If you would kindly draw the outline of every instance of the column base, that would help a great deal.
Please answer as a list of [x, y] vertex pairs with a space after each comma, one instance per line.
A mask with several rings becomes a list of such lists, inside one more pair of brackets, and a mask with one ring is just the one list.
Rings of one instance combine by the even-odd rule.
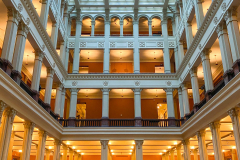
[[39, 96], [39, 92], [34, 90], [32, 91], [33, 95], [32, 93], [32, 98], [37, 102], [38, 102]]
[[223, 75], [223, 77], [225, 85], [234, 77], [234, 70], [232, 69], [230, 69], [226, 71]]
[[168, 127], [176, 127], [176, 121], [175, 117], [168, 117]]
[[234, 73], [234, 75], [237, 75], [240, 71], [240, 59], [236, 60], [233, 64], [233, 68], [232, 66]]
[[13, 68], [11, 62], [7, 61], [9, 60], [2, 59], [0, 58], [1, 63], [1, 67], [4, 72], [6, 72], [10, 77], [11, 75], [11, 73]]
[[109, 127], [109, 118], [107, 117], [102, 117], [101, 122], [101, 126], [104, 127]]
[[142, 127], [142, 117], [135, 117], [135, 127]]
[[20, 84], [22, 77], [20, 72], [16, 70], [12, 70], [11, 76], [14, 81], [19, 85], [20, 85]]
[[74, 117], [69, 117], [68, 120], [68, 127], [75, 127], [75, 122], [76, 118]]
[[205, 93], [206, 102], [210, 100], [212, 97], [212, 90], [210, 90]]

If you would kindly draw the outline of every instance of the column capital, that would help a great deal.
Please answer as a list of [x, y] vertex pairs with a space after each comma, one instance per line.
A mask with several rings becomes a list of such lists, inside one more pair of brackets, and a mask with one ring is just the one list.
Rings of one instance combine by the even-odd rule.
[[13, 121], [17, 113], [17, 111], [12, 108], [8, 107], [4, 110], [3, 115], [3, 116], [8, 117], [10, 118], [11, 122], [12, 124], [13, 122]]
[[197, 4], [201, 4], [205, 1], [202, 0], [197, 0]]
[[40, 2], [43, 4], [45, 4], [49, 1], [47, 0], [40, 0]]
[[108, 145], [109, 141], [110, 140], [100, 140], [100, 142], [103, 147], [103, 149], [106, 149]]
[[172, 94], [175, 89], [173, 88], [167, 88], [163, 89], [167, 94]]
[[[23, 35], [26, 39], [27, 37], [28, 32], [29, 34], [29, 27], [22, 22], [20, 22], [18, 27], [18, 31], [22, 31], [23, 33]], [[19, 35], [19, 32], [18, 33]]]
[[19, 23], [22, 18], [20, 14], [16, 9], [12, 7], [8, 7], [7, 10], [8, 19], [9, 18], [15, 18], [13, 19], [17, 20], [17, 25]]
[[176, 146], [177, 151], [178, 150], [181, 150], [181, 144], [180, 144]]
[[233, 108], [231, 109], [227, 112], [228, 114], [231, 118], [233, 125], [236, 121], [235, 120], [235, 117], [239, 117], [240, 113], [239, 115], [239, 108]]
[[33, 130], [35, 126], [35, 124], [33, 122], [29, 121], [25, 121], [23, 124], [25, 129], [29, 129]]
[[149, 20], [148, 23], [148, 25], [152, 25], [152, 20]]
[[42, 130], [38, 130], [40, 131], [38, 133], [39, 137], [43, 137], [45, 140], [47, 136], [47, 132]]
[[120, 25], [123, 25], [123, 22], [125, 21], [121, 20], [119, 22]]
[[47, 67], [47, 75], [49, 76], [53, 76], [55, 72], [55, 70], [51, 67]]
[[69, 149], [69, 153], [72, 154], [74, 153], [74, 150], [70, 148]]
[[139, 149], [141, 149], [142, 146], [144, 141], [142, 140], [135, 140], [136, 147]]
[[35, 59], [39, 59], [41, 62], [42, 60], [43, 59], [45, 55], [44, 52], [43, 52], [39, 49], [37, 49], [34, 51], [35, 55]]
[[188, 88], [186, 83], [181, 83], [180, 86], [182, 90], [187, 90]]
[[139, 22], [140, 21], [136, 20], [132, 22], [134, 23], [132, 24], [137, 24], [138, 26]]
[[135, 93], [141, 93], [142, 89], [138, 88], [135, 88], [131, 90]]
[[190, 145], [190, 143], [189, 139], [185, 140], [182, 141], [183, 145]]
[[230, 7], [224, 16], [224, 18], [227, 24], [232, 21], [237, 21], [237, 8], [239, 7], [235, 6], [231, 6], [233, 7]]
[[71, 88], [70, 91], [72, 93], [76, 93], [77, 94], [78, 93], [80, 89], [76, 88]]
[[225, 33], [226, 35], [227, 33], [227, 29], [226, 25], [222, 22], [220, 23], [219, 24], [216, 29], [216, 33], [218, 34], [218, 38], [219, 37]]
[[2, 114], [5, 109], [6, 107], [7, 109], [7, 105], [4, 101], [0, 100], [0, 118]]
[[62, 90], [64, 88], [64, 84], [60, 82], [59, 82], [56, 84], [58, 89], [59, 88]]
[[95, 20], [92, 20], [91, 23], [91, 25], [95, 25]]
[[200, 55], [202, 60], [202, 61], [209, 60], [209, 55], [212, 51], [209, 49], [204, 49], [201, 53]]
[[178, 94], [182, 94], [182, 88], [180, 86], [178, 89]]
[[108, 24], [110, 24], [110, 21], [108, 20], [106, 20], [104, 21], [105, 25]]
[[201, 131], [197, 131], [196, 135], [197, 135], [198, 140], [203, 137], [205, 137], [206, 131], [204, 130], [199, 130]]
[[220, 128], [220, 124], [221, 126], [220, 121], [215, 121], [217, 122], [211, 122], [209, 125], [210, 129], [212, 130]]
[[190, 69], [190, 73], [191, 77], [197, 76], [197, 67], [193, 67]]
[[112, 90], [108, 88], [104, 88], [100, 90], [103, 92], [107, 92], [108, 93]]
[[63, 150], [67, 150], [68, 148], [68, 146], [64, 144], [63, 145]]
[[61, 145], [62, 143], [62, 141], [57, 139], [54, 139], [54, 145]]

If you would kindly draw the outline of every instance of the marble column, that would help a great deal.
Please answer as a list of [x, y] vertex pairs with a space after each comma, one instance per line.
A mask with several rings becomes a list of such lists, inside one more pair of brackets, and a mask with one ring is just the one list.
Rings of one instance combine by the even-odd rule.
[[189, 49], [193, 40], [192, 26], [191, 22], [186, 22], [185, 27], [186, 34], [187, 48]]
[[15, 133], [16, 132], [12, 131], [10, 142], [9, 147], [7, 160], [12, 160], [13, 158], [12, 157], [13, 147], [14, 141]]
[[174, 49], [174, 53], [175, 63], [175, 67], [176, 73], [179, 67], [179, 62], [178, 51], [178, 47], [177, 47], [175, 48]]
[[166, 158], [166, 160], [170, 160], [169, 157], [169, 152], [170, 151], [166, 152], [165, 160]]
[[163, 51], [164, 55], [163, 54], [164, 58], [164, 72], [167, 73], [171, 73], [170, 58], [169, 50], [168, 39], [168, 32], [167, 23], [167, 19], [165, 19], [161, 22], [162, 26], [162, 32], [164, 40], [164, 47]]
[[26, 160], [30, 159], [31, 148], [32, 138], [33, 132], [35, 125], [35, 124], [29, 121], [25, 121], [24, 124], [24, 135], [23, 139], [22, 152], [21, 160]]
[[81, 154], [78, 154], [77, 160], [82, 160], [82, 158]]
[[73, 160], [74, 150], [73, 150], [69, 148], [69, 160]]
[[206, 95], [210, 95], [206, 97], [207, 101], [211, 98], [210, 94], [211, 90], [215, 89], [214, 88], [212, 75], [211, 68], [210, 60], [209, 55], [211, 51], [212, 50], [206, 49], [204, 49], [201, 54], [202, 64], [204, 76], [204, 81], [205, 85]]
[[120, 37], [123, 37], [123, 20], [120, 20]]
[[108, 153], [109, 155], [108, 151], [109, 149], [108, 144], [109, 140], [102, 140], [100, 141], [101, 145], [101, 160], [108, 160]]
[[148, 23], [149, 32], [149, 36], [152, 36], [152, 20], [149, 20]]
[[240, 36], [238, 23], [237, 12], [237, 7], [234, 6], [229, 9], [225, 15], [225, 18], [224, 16], [227, 26], [228, 33], [229, 35], [229, 40], [232, 54], [233, 64], [234, 62], [233, 67], [235, 75], [239, 72], [240, 68], [239, 66], [240, 52]]
[[60, 158], [60, 153], [61, 141], [56, 139], [54, 139], [54, 149], [53, 160], [59, 160]]
[[45, 147], [47, 135], [47, 132], [45, 131], [40, 130], [38, 133], [39, 137], [38, 147], [37, 149], [37, 153], [36, 160], [44, 160]]
[[194, 156], [194, 160], [198, 160], [198, 151], [199, 150], [195, 149], [193, 151]]
[[183, 41], [179, 41], [178, 47], [179, 47], [178, 51], [179, 55], [178, 53], [179, 57], [179, 64], [181, 64], [184, 58], [184, 52]]
[[65, 100], [66, 90], [67, 89], [63, 88], [61, 94], [61, 100], [60, 113], [60, 118], [63, 119], [64, 114]]
[[177, 160], [181, 160], [181, 144], [179, 146], [178, 144], [176, 148], [177, 152]]
[[203, 9], [202, 2], [203, 4], [203, 0], [195, 0], [195, 4], [194, 2], [195, 7], [195, 11], [196, 15], [195, 13], [196, 17], [197, 24], [198, 30], [200, 28], [204, 19]]
[[174, 160], [175, 160], [174, 151], [172, 148], [170, 151], [170, 156], [171, 158], [169, 159]]
[[41, 21], [44, 28], [46, 29], [47, 25], [49, 10], [49, 5], [50, 1], [48, 0], [43, 0], [41, 1], [42, 3], [41, 11], [40, 16], [40, 21]]
[[79, 89], [75, 88], [71, 88], [70, 90], [71, 94], [70, 104], [69, 115], [69, 126], [74, 127], [75, 125], [74, 121], [76, 118], [76, 113], [77, 97]]
[[205, 134], [206, 134], [205, 130], [200, 130], [202, 131], [198, 131], [196, 135], [197, 135], [199, 148], [200, 160], [208, 160], [208, 156], [207, 149], [205, 141]]
[[227, 28], [225, 24], [224, 23], [220, 23], [217, 27], [216, 31], [218, 35], [220, 49], [221, 51], [222, 63], [224, 72], [223, 77], [226, 85], [226, 83], [227, 83], [233, 78], [234, 74], [232, 67], [233, 65], [232, 57], [231, 52], [230, 46], [228, 38]]
[[136, 88], [134, 90], [133, 88], [134, 96], [134, 105], [135, 121], [135, 126], [140, 126], [142, 125], [141, 120], [142, 120], [141, 107], [141, 93], [142, 89]]
[[189, 102], [188, 93], [188, 89], [186, 84], [184, 82], [182, 85], [181, 83], [182, 93], [183, 102], [184, 110], [184, 115], [191, 113], [190, 112]]
[[231, 151], [232, 159], [230, 160], [237, 160], [236, 151], [237, 150], [233, 149]]
[[103, 66], [104, 64], [103, 73], [109, 73], [110, 57], [109, 41], [110, 33], [110, 22], [111, 21], [107, 20], [105, 22], [105, 33], [104, 31], [105, 35], [105, 43], [104, 48], [105, 46], [104, 51], [104, 59]]
[[142, 151], [143, 140], [135, 140], [136, 148], [136, 160], [143, 160], [143, 149]]
[[1, 121], [3, 113], [5, 109], [8, 105], [6, 103], [1, 100], [0, 101], [0, 127], [1, 125]]
[[224, 158], [222, 152], [221, 136], [220, 135], [220, 123], [218, 120], [217, 122], [213, 122], [209, 124], [209, 126], [211, 130], [212, 136], [212, 140], [213, 144], [214, 154], [215, 160], [224, 160]]
[[71, 36], [71, 31], [72, 19], [68, 19], [67, 30], [68, 37], [69, 36]]
[[180, 118], [182, 118], [183, 119], [185, 115], [184, 112], [184, 106], [183, 102], [182, 89], [180, 88], [178, 88], [178, 92], [179, 104]]
[[[173, 119], [175, 120], [175, 112], [173, 98], [173, 93], [174, 89], [170, 88], [164, 89], [165, 93], [166, 91], [167, 103], [167, 107], [168, 119]], [[169, 125], [172, 126], [175, 126], [175, 122], [174, 120], [171, 124], [171, 125], [170, 124], [170, 123], [169, 121]]]
[[66, 52], [65, 54], [66, 50], [66, 43], [65, 45], [66, 42], [65, 41], [61, 41], [60, 44], [60, 57], [64, 65], [65, 64], [65, 60]]
[[103, 88], [102, 91], [102, 126], [109, 126], [109, 93], [110, 89], [106, 88]]
[[44, 160], [50, 160], [50, 158], [51, 150], [47, 149], [46, 149], [45, 153], [46, 151], [45, 158]]
[[140, 73], [140, 58], [138, 44], [139, 46], [138, 42], [139, 44], [138, 40], [139, 34], [139, 22], [137, 21], [133, 21], [133, 28], [134, 44], [133, 55], [134, 63], [133, 61], [134, 65], [134, 73]]
[[177, 31], [175, 20], [175, 18], [173, 17], [171, 18], [172, 24], [173, 36], [175, 36]]
[[8, 152], [11, 136], [12, 129], [13, 125], [13, 121], [15, 117], [16, 113], [17, 114], [16, 110], [13, 109], [9, 107], [7, 107], [4, 111], [3, 113], [0, 130], [0, 159], [2, 160], [6, 160], [8, 156]]
[[199, 85], [198, 82], [197, 69], [198, 68], [194, 67], [190, 69], [191, 82], [192, 88], [193, 97], [194, 105], [197, 105], [200, 101]]
[[53, 44], [53, 45], [55, 49], [57, 45], [58, 35], [58, 25], [59, 27], [58, 22], [53, 22], [52, 24], [51, 39], [51, 40]]
[[9, 75], [11, 75], [11, 71], [13, 66], [12, 65], [12, 60], [14, 51], [14, 47], [17, 34], [18, 26], [19, 23], [21, 19], [20, 14], [13, 8], [8, 8], [7, 14], [8, 16], [7, 26], [6, 27], [4, 39], [3, 43], [1, 56], [1, 60], [3, 63], [3, 70]]
[[67, 160], [67, 156], [68, 148], [66, 145], [63, 145], [63, 153], [62, 160]]
[[[63, 84], [62, 83], [58, 83], [57, 86], [56, 91], [55, 102], [55, 106], [54, 113], [58, 115], [59, 117], [61, 113], [60, 114], [61, 110], [62, 97], [63, 99], [62, 94]], [[64, 96], [64, 101], [65, 99], [65, 94]]]
[[91, 23], [91, 36], [94, 36], [95, 34], [95, 20], [92, 20]]
[[166, 160], [166, 155], [164, 153], [162, 156], [162, 160]]
[[64, 65], [67, 72], [68, 70], [69, 56], [69, 48], [66, 47], [65, 50], [65, 54]]
[[39, 94], [38, 91], [39, 93], [40, 77], [41, 73], [42, 63], [44, 57], [44, 53], [40, 50], [35, 50], [35, 56], [34, 65], [32, 79], [31, 88], [35, 94], [35, 96], [33, 97], [37, 102]]
[[190, 141], [188, 140], [183, 140], [183, 144], [184, 150], [185, 160], [191, 160], [190, 147]]
[[55, 72], [54, 69], [53, 70], [50, 66], [49, 68], [48, 66], [47, 71], [46, 85], [45, 88], [44, 103], [48, 104], [51, 110], [50, 104], [51, 102], [52, 84], [53, 86], [53, 77]]
[[13, 66], [12, 77], [17, 84], [20, 85], [21, 80], [22, 76], [21, 75], [22, 65], [24, 53], [26, 41], [29, 30], [29, 28], [22, 22], [20, 22], [18, 27], [18, 31], [16, 41], [14, 52], [13, 59]]
[[237, 107], [235, 108], [234, 108], [228, 111], [229, 116], [231, 117], [233, 129], [234, 136], [235, 142], [237, 153], [237, 157], [240, 157], [240, 120], [239, 116], [240, 116], [239, 112], [239, 108]]

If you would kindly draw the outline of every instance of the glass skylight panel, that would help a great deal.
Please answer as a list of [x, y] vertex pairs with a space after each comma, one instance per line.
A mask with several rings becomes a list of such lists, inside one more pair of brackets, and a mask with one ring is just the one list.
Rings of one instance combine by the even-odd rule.
[[139, 12], [162, 12], [162, 7], [139, 7]]
[[110, 7], [110, 13], [115, 12], [133, 12], [133, 7]]
[[163, 4], [165, 0], [139, 0], [139, 5], [154, 5], [152, 4], [158, 5]]
[[109, 5], [134, 5], [134, 0], [109, 0]]
[[80, 0], [80, 5], [104, 5], [104, 0]]
[[105, 12], [105, 8], [103, 7], [82, 7], [81, 10], [81, 12], [86, 12], [90, 13], [93, 12], [91, 13], [101, 12]]

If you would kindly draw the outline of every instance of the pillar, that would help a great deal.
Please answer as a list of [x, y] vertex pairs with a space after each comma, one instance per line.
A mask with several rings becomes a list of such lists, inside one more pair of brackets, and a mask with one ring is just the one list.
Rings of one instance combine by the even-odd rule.
[[143, 160], [143, 149], [142, 151], [143, 140], [135, 140], [136, 148], [136, 160]]
[[165, 19], [161, 22], [162, 26], [162, 32], [164, 40], [164, 47], [163, 51], [164, 55], [164, 72], [167, 73], [171, 73], [170, 60], [169, 50], [168, 39], [168, 32], [167, 23], [167, 19]]
[[50, 66], [49, 68], [48, 66], [47, 71], [46, 85], [45, 88], [44, 103], [48, 104], [51, 111], [50, 102], [51, 104], [51, 97], [52, 89], [53, 81], [54, 71], [55, 73], [54, 68], [53, 70]]
[[70, 90], [71, 94], [70, 104], [69, 117], [69, 126], [74, 127], [75, 125], [74, 121], [76, 118], [76, 110], [77, 100], [77, 96], [79, 89], [75, 88], [71, 88]]
[[104, 88], [102, 90], [102, 126], [109, 126], [109, 93], [110, 89]]
[[16, 41], [14, 52], [13, 59], [13, 66], [12, 77], [17, 84], [20, 85], [21, 80], [22, 76], [21, 75], [22, 65], [24, 53], [26, 41], [27, 35], [29, 31], [29, 29], [25, 24], [21, 22], [19, 25], [18, 30]]
[[101, 160], [108, 160], [108, 149], [109, 151], [108, 144], [109, 140], [102, 140], [100, 141], [101, 145]]
[[176, 26], [175, 19], [173, 16], [171, 19], [172, 23], [173, 35], [174, 37], [176, 34], [177, 30]]
[[191, 113], [190, 112], [189, 102], [188, 93], [188, 89], [186, 84], [184, 82], [182, 85], [181, 83], [182, 93], [183, 102], [184, 110], [184, 115]]
[[6, 27], [4, 39], [3, 43], [1, 56], [1, 60], [3, 63], [3, 70], [9, 75], [11, 75], [12, 65], [12, 60], [14, 51], [14, 47], [17, 34], [18, 26], [20, 19], [21, 21], [20, 14], [13, 8], [8, 8], [8, 13], [7, 11], [8, 17], [7, 25]]
[[60, 158], [60, 153], [61, 141], [56, 139], [54, 139], [54, 149], [53, 160], [59, 160]]
[[229, 9], [225, 15], [225, 18], [224, 16], [227, 26], [227, 28], [229, 36], [229, 40], [232, 53], [233, 65], [233, 67], [235, 75], [239, 72], [240, 68], [240, 65], [238, 61], [240, 58], [240, 36], [238, 23], [237, 14], [237, 7], [234, 6]]
[[38, 133], [39, 137], [38, 147], [37, 149], [37, 153], [36, 160], [44, 160], [45, 145], [47, 136], [47, 133], [44, 131], [40, 130]]
[[211, 51], [212, 50], [206, 49], [204, 49], [201, 54], [202, 63], [204, 76], [204, 80], [206, 93], [206, 100], [208, 101], [211, 97], [210, 93], [214, 88], [213, 84], [213, 80], [212, 75], [210, 62], [209, 55]]
[[184, 107], [183, 102], [182, 89], [180, 88], [178, 88], [178, 92], [179, 104], [180, 118], [183, 119], [185, 115], [184, 114]]
[[234, 108], [230, 110], [229, 109], [228, 113], [231, 118], [232, 122], [234, 136], [236, 147], [237, 153], [237, 157], [240, 157], [240, 120], [239, 116], [240, 116], [239, 112], [239, 108]]
[[231, 52], [230, 46], [228, 38], [227, 29], [224, 23], [220, 23], [217, 27], [216, 31], [218, 35], [220, 49], [221, 51], [222, 63], [224, 72], [223, 76], [225, 84], [226, 84], [233, 78], [234, 74], [232, 67], [233, 65], [232, 57]]
[[142, 126], [141, 119], [142, 119], [141, 110], [141, 93], [142, 89], [136, 88], [134, 90], [133, 88], [134, 96], [134, 103], [135, 119], [135, 126]]
[[64, 112], [65, 102], [65, 98], [66, 90], [67, 89], [63, 88], [61, 94], [61, 101], [60, 114], [60, 118], [63, 119]]
[[212, 140], [213, 144], [214, 154], [215, 160], [224, 160], [222, 152], [222, 146], [221, 142], [220, 129], [220, 123], [218, 120], [217, 122], [213, 122], [209, 124], [209, 126], [211, 130], [212, 136]]
[[82, 158], [81, 154], [78, 154], [78, 156], [77, 160], [82, 160]]
[[59, 27], [58, 22], [53, 22], [52, 25], [51, 40], [55, 49], [56, 49], [58, 37], [58, 25]]
[[194, 156], [194, 160], [198, 160], [198, 151], [199, 150], [195, 149], [193, 151]]
[[200, 101], [199, 85], [198, 82], [197, 69], [196, 67], [192, 67], [194, 68], [190, 69], [190, 73], [191, 79], [192, 89], [193, 97], [194, 105], [197, 105]]
[[62, 97], [65, 101], [65, 94], [63, 98], [62, 94], [63, 84], [62, 83], [58, 83], [58, 85], [56, 89], [56, 93], [55, 104], [55, 110], [54, 108], [55, 115], [56, 113], [59, 117], [61, 113], [61, 109], [62, 105], [61, 103], [63, 102]]
[[0, 101], [0, 125], [1, 127], [1, 122], [2, 116], [4, 111], [7, 106], [7, 104], [1, 100]]
[[38, 95], [39, 97], [38, 91], [39, 93], [40, 77], [41, 73], [42, 63], [44, 57], [44, 53], [40, 50], [35, 50], [35, 58], [34, 62], [33, 75], [32, 77], [31, 90], [36, 94], [32, 97], [37, 101], [38, 99]]
[[103, 73], [109, 73], [110, 57], [109, 41], [110, 33], [110, 22], [111, 21], [107, 20], [105, 22], [105, 33], [104, 31], [105, 35], [105, 42], [104, 55], [104, 59], [103, 66], [104, 64], [103, 69]]
[[198, 29], [201, 27], [204, 17], [202, 4], [203, 2], [203, 0], [195, 0], [195, 4], [194, 2], [195, 6], [195, 10], [196, 16], [197, 25]]
[[175, 67], [176, 73], [179, 67], [179, 63], [178, 52], [178, 47], [177, 47], [175, 48], [174, 49], [174, 53], [175, 63]]
[[47, 149], [46, 150], [45, 160], [50, 160], [50, 158], [51, 150]]
[[162, 156], [162, 160], [166, 160], [166, 155], [164, 153]]
[[184, 56], [184, 52], [183, 41], [179, 41], [178, 47], [179, 47], [178, 51], [179, 59], [179, 64], [181, 64], [183, 60]]
[[133, 28], [134, 44], [133, 55], [134, 63], [133, 61], [134, 65], [134, 73], [140, 73], [140, 60], [139, 49], [138, 45], [139, 46], [138, 42], [139, 32], [139, 22], [137, 21], [133, 21]]
[[177, 152], [177, 160], [181, 160], [181, 144], [179, 146], [178, 144], [176, 148]]
[[69, 160], [73, 160], [74, 150], [73, 150], [69, 148]]
[[40, 21], [41, 21], [44, 28], [46, 29], [47, 25], [49, 10], [49, 5], [50, 1], [48, 0], [42, 0], [42, 4], [40, 16]]
[[120, 37], [123, 37], [123, 20], [120, 20]]
[[62, 160], [67, 160], [67, 156], [68, 148], [66, 145], [63, 145], [63, 153]]
[[236, 151], [237, 150], [233, 149], [231, 151], [232, 156], [232, 160], [237, 160]]
[[170, 160], [169, 157], [169, 152], [170, 151], [166, 152], [166, 157], [165, 155], [166, 160]]
[[199, 148], [200, 160], [208, 160], [208, 156], [207, 149], [205, 141], [205, 134], [206, 134], [205, 130], [200, 130], [202, 131], [198, 131], [197, 134]]
[[183, 140], [183, 144], [184, 150], [185, 160], [191, 160], [190, 147], [190, 141], [188, 140]]
[[173, 104], [173, 93], [174, 89], [170, 88], [164, 89], [165, 93], [166, 91], [167, 103], [167, 107], [168, 115], [168, 119], [175, 119], [174, 102]]
[[66, 71], [68, 71], [68, 67], [69, 55], [69, 48], [66, 47], [65, 50], [65, 57], [64, 64]]
[[149, 20], [148, 22], [149, 32], [149, 36], [152, 36], [152, 20]]
[[175, 160], [174, 154], [174, 150], [172, 149], [171, 148], [170, 153], [171, 160]]
[[192, 26], [191, 22], [186, 22], [185, 27], [186, 35], [187, 47], [189, 50], [189, 46], [190, 47], [193, 40]]
[[71, 31], [72, 19], [68, 19], [67, 30], [68, 37], [69, 36], [71, 36]]
[[35, 125], [35, 124], [29, 121], [25, 121], [24, 124], [24, 135], [23, 139], [22, 152], [21, 160], [26, 160], [30, 159], [31, 148], [32, 138], [33, 132]]
[[93, 19], [91, 22], [91, 36], [94, 36], [95, 34], [95, 21]]
[[64, 65], [65, 63], [66, 49], [66, 43], [65, 45], [66, 42], [65, 41], [61, 41], [60, 44], [60, 57], [63, 63]]
[[16, 132], [12, 131], [10, 142], [9, 147], [7, 160], [12, 160], [13, 158], [12, 159], [13, 145], [14, 141], [15, 133]]
[[17, 112], [13, 109], [9, 107], [7, 107], [4, 111], [3, 113], [0, 130], [0, 159], [2, 160], [6, 160], [8, 156], [8, 152], [11, 136], [12, 129], [13, 125], [13, 121]]

